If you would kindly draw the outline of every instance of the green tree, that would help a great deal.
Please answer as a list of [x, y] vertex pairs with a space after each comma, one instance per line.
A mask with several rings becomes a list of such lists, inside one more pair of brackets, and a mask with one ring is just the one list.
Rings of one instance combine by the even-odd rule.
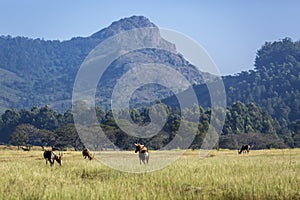
[[44, 129], [53, 131], [58, 128], [57, 112], [52, 109], [47, 105], [40, 108], [38, 113], [35, 115], [35, 119], [33, 123], [34, 125], [35, 126], [40, 129]]
[[23, 145], [27, 145], [30, 144], [30, 137], [35, 136], [36, 129], [31, 125], [29, 124], [20, 124], [22, 125], [18, 125], [12, 134], [11, 133], [10, 142], [13, 146], [14, 145], [18, 146], [18, 148]]
[[55, 146], [58, 146], [62, 148], [71, 147], [72, 147], [76, 150], [80, 150], [83, 149], [83, 145], [80, 139], [75, 126], [74, 124], [67, 124], [62, 126], [55, 131], [56, 136], [57, 134], [57, 139], [55, 143]]
[[55, 146], [57, 139], [57, 135], [53, 132], [48, 130], [42, 129], [40, 130], [38, 130], [37, 137], [38, 138], [34, 141], [35, 143], [35, 145], [39, 145], [40, 146], [44, 149], [45, 146], [51, 146], [51, 147]]
[[291, 123], [290, 128], [293, 132], [292, 136], [294, 141], [294, 146], [298, 148], [300, 147], [300, 120], [296, 120], [295, 122]]
[[5, 143], [7, 143], [9, 139], [11, 134], [14, 130], [18, 124], [20, 119], [20, 115], [19, 112], [15, 109], [9, 109], [5, 111], [5, 112], [2, 116], [2, 128], [0, 132], [1, 134], [0, 140]]

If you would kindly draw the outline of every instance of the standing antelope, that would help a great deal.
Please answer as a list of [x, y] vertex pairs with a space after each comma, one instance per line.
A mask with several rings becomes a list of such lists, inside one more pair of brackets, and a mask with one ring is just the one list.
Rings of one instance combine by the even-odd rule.
[[82, 152], [82, 154], [85, 160], [87, 157], [90, 161], [91, 160], [94, 158], [94, 153], [92, 157], [92, 155], [88, 148], [85, 148]]
[[246, 144], [248, 145], [242, 145], [241, 149], [238, 151], [239, 154], [244, 153], [249, 153], [251, 147], [250, 144]]
[[52, 151], [59, 151], [62, 150], [58, 147], [52, 147]]
[[24, 151], [30, 151], [30, 147], [25, 147], [21, 146], [20, 148]]
[[146, 164], [145, 161], [146, 161], [148, 165], [149, 159], [149, 153], [147, 147], [144, 147], [146, 146], [140, 144], [140, 143], [136, 144], [135, 143], [136, 148], [135, 153], [139, 152], [140, 165], [141, 163], [142, 165], [142, 161], [145, 165]]
[[53, 166], [55, 161], [59, 164], [62, 165], [62, 156], [63, 156], [60, 152], [58, 156], [51, 150], [45, 150], [43, 156], [44, 154], [44, 158], [46, 161], [46, 166], [49, 160], [50, 164], [50, 166]]

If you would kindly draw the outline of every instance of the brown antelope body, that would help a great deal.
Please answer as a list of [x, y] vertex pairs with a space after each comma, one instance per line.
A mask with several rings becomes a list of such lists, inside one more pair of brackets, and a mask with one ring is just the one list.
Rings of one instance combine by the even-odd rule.
[[44, 154], [44, 158], [46, 161], [46, 166], [49, 160], [50, 164], [50, 166], [53, 166], [55, 161], [60, 165], [62, 165], [62, 155], [60, 152], [58, 156], [51, 150], [45, 150], [43, 156]]
[[242, 145], [241, 149], [237, 152], [240, 154], [243, 153], [249, 153], [251, 147], [248, 143], [247, 145]]
[[30, 151], [30, 147], [25, 147], [21, 146], [20, 148], [24, 151]]
[[141, 163], [142, 165], [142, 161], [145, 165], [147, 163], [148, 165], [149, 159], [149, 153], [147, 147], [145, 147], [145, 146], [138, 143], [139, 144], [135, 144], [136, 148], [135, 153], [139, 152], [140, 165]]
[[62, 150], [58, 147], [52, 147], [52, 151], [59, 151]]
[[90, 149], [85, 148], [82, 152], [82, 154], [85, 160], [87, 157], [90, 161], [91, 160], [94, 158], [94, 154], [93, 156], [90, 151], [88, 150]]

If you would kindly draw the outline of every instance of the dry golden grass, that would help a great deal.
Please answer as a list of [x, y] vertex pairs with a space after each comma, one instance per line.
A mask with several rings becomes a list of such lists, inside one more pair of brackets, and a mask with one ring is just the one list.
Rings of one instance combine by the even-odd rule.
[[[25, 152], [14, 147], [7, 148], [2, 146], [0, 150], [0, 199], [125, 199], [300, 199], [300, 149], [268, 150], [260, 150], [252, 151], [248, 154], [237, 155], [237, 151], [223, 150], [213, 150], [204, 158], [199, 158], [199, 151], [188, 151], [178, 160], [164, 169], [148, 173], [126, 173], [114, 170], [94, 160], [90, 161], [82, 158], [81, 152], [70, 151], [64, 152], [64, 162], [62, 167], [55, 164], [55, 167], [46, 166], [45, 161], [42, 157], [43, 152], [39, 150]], [[138, 156], [136, 155], [136, 164], [138, 164]]]

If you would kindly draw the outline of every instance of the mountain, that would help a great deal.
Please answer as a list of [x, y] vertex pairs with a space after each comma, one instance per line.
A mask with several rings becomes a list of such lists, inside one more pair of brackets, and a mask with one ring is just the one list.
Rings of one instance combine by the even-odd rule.
[[101, 39], [103, 40], [107, 38], [115, 35], [121, 32], [131, 30], [137, 28], [156, 27], [156, 25], [152, 23], [149, 19], [143, 16], [133, 16], [131, 17], [118, 20], [120, 21], [113, 22], [110, 26], [99, 31], [95, 33], [90, 36], [92, 38], [96, 38]]
[[[0, 104], [3, 109], [10, 107], [23, 108], [19, 110], [9, 108], [0, 118], [0, 142], [18, 145], [46, 145], [42, 141], [63, 147], [72, 146], [76, 149], [80, 148], [74, 124], [73, 113], [69, 110], [62, 114], [62, 108], [59, 112], [46, 105], [39, 107], [32, 107], [33, 105], [54, 104], [69, 106], [75, 77], [81, 63], [88, 53], [100, 42], [124, 29], [123, 24], [127, 24], [133, 28], [140, 25], [154, 27], [145, 17], [134, 17], [126, 18], [86, 38], [77, 37], [67, 41], [46, 41], [38, 39], [0, 37], [0, 56]], [[219, 141], [219, 148], [236, 148], [243, 143], [254, 143], [256, 148], [275, 148], [300, 147], [300, 42], [295, 42], [287, 38], [282, 40], [273, 42], [266, 42], [257, 52], [254, 69], [234, 75], [222, 77], [224, 82], [227, 98], [226, 118]], [[214, 86], [214, 79], [211, 75], [202, 73], [198, 74], [194, 66], [177, 53], [174, 45], [162, 39], [162, 45], [172, 51], [149, 48], [137, 50], [126, 54], [114, 60], [105, 71], [99, 82], [96, 95], [97, 103], [104, 106], [109, 105], [113, 89], [123, 75], [135, 66], [142, 63], [167, 65], [184, 75], [193, 87], [178, 93], [174, 96], [173, 92], [157, 85], [146, 85], [136, 90], [131, 98], [133, 106], [138, 102], [144, 104], [159, 99], [170, 107], [161, 104], [169, 114], [167, 122], [160, 133], [151, 138], [142, 141], [154, 149], [158, 149], [169, 143], [174, 137], [180, 125], [191, 126], [191, 123], [186, 124], [181, 120], [184, 115], [194, 116], [200, 112], [199, 125], [197, 122], [198, 131], [190, 148], [200, 148], [211, 121], [210, 96], [207, 87], [199, 77], [203, 76]], [[96, 106], [96, 114], [101, 125], [105, 132], [116, 145], [129, 150], [131, 141], [140, 140], [122, 131], [117, 125], [111, 110], [104, 110]], [[200, 106], [195, 105], [187, 109], [170, 109], [178, 106], [178, 96], [182, 96], [188, 100], [191, 89], [196, 93]], [[151, 121], [149, 117], [149, 108], [143, 109], [131, 109], [130, 114], [133, 121], [140, 125], [144, 125]], [[90, 124], [90, 109], [82, 110], [81, 123]], [[177, 81], [171, 75], [168, 80]], [[52, 143], [56, 141], [63, 141], [63, 143]], [[216, 89], [212, 92], [219, 93]]]
[[[143, 27], [158, 28], [144, 16], [132, 16], [112, 23], [111, 25], [87, 37], [75, 37], [66, 41], [34, 39], [22, 37], [0, 36], [0, 113], [9, 108], [29, 108], [47, 104], [62, 112], [70, 107], [74, 83], [79, 67], [86, 57], [98, 44], [115, 35], [125, 31]], [[266, 42], [257, 52], [254, 69], [237, 74], [223, 77], [227, 98], [227, 105], [231, 105], [235, 102], [240, 101], [246, 104], [253, 102], [279, 121], [282, 126], [288, 128], [300, 118], [300, 41], [294, 42], [288, 38], [273, 42]], [[161, 38], [164, 46], [173, 51], [170, 52], [159, 49], [142, 49], [123, 56], [115, 60], [107, 69], [100, 80], [96, 95], [97, 102], [104, 107], [109, 106], [112, 91], [119, 78], [131, 69], [137, 63], [158, 63], [164, 65], [171, 66], [185, 76], [192, 85], [199, 100], [199, 104], [205, 107], [210, 106], [210, 97], [201, 76], [209, 80], [214, 80], [211, 75], [198, 72], [194, 66], [177, 53], [175, 45]], [[140, 88], [133, 94], [131, 102], [134, 106], [137, 102], [145, 103], [161, 99], [168, 105], [175, 106], [178, 102], [172, 91], [156, 85], [147, 85]], [[188, 95], [188, 90], [177, 95]]]
[[[0, 83], [0, 112], [2, 112], [7, 108], [29, 108], [47, 104], [61, 111], [70, 108], [73, 87], [76, 76], [80, 66], [90, 51], [94, 49], [98, 44], [111, 37], [119, 33], [137, 28], [144, 28], [146, 27], [157, 28], [150, 20], [142, 16], [132, 16], [112, 23], [109, 27], [103, 29], [95, 33], [88, 37], [75, 37], [66, 41], [34, 39], [23, 37], [0, 36], [0, 74], [1, 78]], [[200, 84], [202, 81], [195, 67], [187, 62], [180, 54], [176, 53], [176, 46], [160, 38], [164, 46], [174, 51], [171, 52], [151, 49], [141, 50], [129, 55], [120, 58], [113, 63], [104, 74], [101, 85], [97, 92], [99, 102], [103, 107], [107, 107], [113, 87], [119, 77], [130, 69], [135, 59], [140, 62], [153, 63], [158, 61], [163, 64], [173, 67], [181, 73], [193, 84]], [[171, 94], [171, 92], [155, 86], [152, 91], [158, 91], [156, 95], [152, 96], [150, 100], [146, 98], [150, 94], [151, 90], [141, 90], [138, 96], [142, 96], [145, 102], [151, 101], [158, 98], [165, 98]], [[137, 98], [135, 102], [140, 101]]]
[[[300, 120], [300, 41], [294, 42], [290, 38], [286, 38], [281, 40], [273, 42], [266, 42], [257, 52], [255, 60], [255, 69], [248, 71], [244, 71], [238, 74], [223, 77], [227, 98], [227, 105], [231, 105], [236, 102], [240, 101], [246, 104], [253, 102], [267, 112], [273, 117], [278, 120], [282, 127], [286, 127], [288, 129]], [[205, 107], [210, 106], [210, 97], [206, 85], [200, 84], [193, 87], [198, 98], [199, 104]], [[174, 107], [178, 106], [177, 101], [175, 96], [162, 100], [166, 104]], [[178, 95], [185, 95], [189, 93], [186, 91]]]

